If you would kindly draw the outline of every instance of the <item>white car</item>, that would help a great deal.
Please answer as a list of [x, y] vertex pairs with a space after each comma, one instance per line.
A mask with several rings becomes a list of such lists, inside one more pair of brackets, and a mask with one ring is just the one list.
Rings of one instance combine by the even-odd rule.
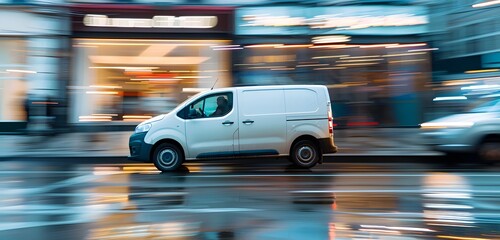
[[480, 159], [490, 163], [495, 162], [500, 162], [500, 99], [498, 100], [490, 101], [482, 104], [475, 108], [466, 112], [445, 117], [421, 124], [422, 134], [427, 144], [431, 145], [434, 150], [440, 151], [449, 154], [476, 154]]
[[243, 156], [288, 156], [292, 162], [300, 167], [309, 168], [321, 162], [323, 153], [336, 153], [338, 148], [334, 145], [333, 134], [333, 121], [328, 91], [325, 86], [309, 85], [293, 85], [291, 86], [266, 86], [223, 88], [203, 92], [187, 100], [175, 108], [172, 112], [152, 118], [138, 125], [129, 140], [130, 154], [130, 159], [146, 162], [153, 162], [160, 171], [169, 171], [177, 169], [186, 160], [206, 158], [236, 157]]

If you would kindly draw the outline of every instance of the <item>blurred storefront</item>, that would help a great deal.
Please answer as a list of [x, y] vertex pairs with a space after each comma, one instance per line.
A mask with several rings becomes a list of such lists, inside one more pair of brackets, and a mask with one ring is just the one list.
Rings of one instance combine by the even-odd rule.
[[[67, 1], [45, 1], [51, 4], [0, 7], [0, 112], [0, 131], [23, 129], [27, 119], [25, 104], [29, 95], [38, 105], [35, 115], [54, 117], [49, 108], [55, 108], [59, 123], [72, 125], [93, 122], [106, 126], [113, 125], [132, 126], [152, 116], [168, 112], [188, 97], [212, 87], [272, 84], [323, 84], [329, 86], [337, 123], [342, 126], [416, 126], [423, 117], [426, 82], [430, 81], [431, 44], [426, 41], [428, 30], [428, 15], [426, 6], [392, 5], [367, 5], [335, 6], [301, 2], [272, 4], [268, 1], [221, 1], [209, 0], [197, 1], [173, 0], [166, 4], [158, 4], [154, 1], [125, 1], [71, 0]], [[190, 4], [207, 4], [198, 7]], [[237, 6], [226, 8], [225, 4]]]
[[221, 87], [232, 85], [230, 58], [227, 48], [231, 48], [231, 41], [233, 30], [233, 9], [225, 7], [192, 6], [161, 7], [145, 5], [85, 5], [73, 5], [73, 41], [72, 81], [69, 87], [69, 93], [71, 102], [70, 123], [105, 122], [112, 124], [134, 124], [159, 114], [167, 113], [190, 96], [214, 86]]
[[478, 105], [497, 100], [500, 96], [500, 69], [483, 69], [479, 70], [471, 70], [461, 74], [443, 74], [441, 73], [433, 78], [431, 95], [427, 101], [432, 102], [428, 107], [425, 116], [425, 120], [428, 121], [454, 114], [466, 112], [478, 106]]
[[432, 24], [439, 26], [439, 31], [434, 32], [433, 37], [439, 50], [435, 52], [434, 65], [434, 75], [432, 85], [432, 94], [428, 101], [433, 103], [426, 112], [425, 120], [428, 121], [449, 115], [467, 111], [483, 103], [496, 100], [500, 97], [500, 19], [498, 15], [498, 2], [494, 1], [443, 1], [432, 10], [437, 16]]
[[401, 6], [367, 5], [365, 6], [278, 6], [242, 7], [237, 9], [235, 15], [235, 43], [244, 49], [235, 49], [234, 58], [235, 85], [273, 84], [323, 84], [329, 87], [337, 122], [341, 126], [416, 126], [421, 122], [423, 115], [423, 94], [426, 82], [430, 80], [430, 44], [426, 43], [425, 38], [428, 23], [426, 6]]
[[[41, 130], [46, 129], [49, 122], [56, 123], [65, 122], [62, 118], [64, 110], [59, 109], [64, 104], [59, 100], [64, 99], [64, 90], [67, 78], [64, 65], [68, 63], [67, 46], [67, 41], [69, 34], [68, 16], [63, 8], [49, 6], [34, 1], [29, 5], [23, 5], [12, 3], [0, 6], [0, 132], [8, 132], [23, 131], [26, 127]], [[33, 124], [27, 127], [28, 117]], [[52, 106], [47, 106], [49, 101]]]

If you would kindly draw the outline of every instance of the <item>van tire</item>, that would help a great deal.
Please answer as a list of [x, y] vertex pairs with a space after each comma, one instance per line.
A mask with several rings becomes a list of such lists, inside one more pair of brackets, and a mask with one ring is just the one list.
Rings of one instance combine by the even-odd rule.
[[183, 164], [184, 160], [184, 155], [181, 149], [179, 149], [176, 145], [169, 143], [162, 143], [155, 148], [152, 159], [155, 166], [159, 170], [163, 172], [169, 171], [173, 171], [179, 168]]
[[321, 155], [320, 157], [321, 152], [319, 150], [318, 146], [313, 141], [309, 140], [301, 140], [293, 145], [290, 156], [290, 161], [294, 163], [297, 166], [301, 168], [311, 168], [315, 166], [319, 162]]

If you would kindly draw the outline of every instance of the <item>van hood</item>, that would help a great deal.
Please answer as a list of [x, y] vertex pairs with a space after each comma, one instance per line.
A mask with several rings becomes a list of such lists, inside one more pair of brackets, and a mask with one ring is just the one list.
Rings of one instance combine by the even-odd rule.
[[145, 121], [144, 121], [141, 123], [139, 124], [145, 124], [154, 122], [162, 120], [167, 114], [163, 114], [159, 115]]

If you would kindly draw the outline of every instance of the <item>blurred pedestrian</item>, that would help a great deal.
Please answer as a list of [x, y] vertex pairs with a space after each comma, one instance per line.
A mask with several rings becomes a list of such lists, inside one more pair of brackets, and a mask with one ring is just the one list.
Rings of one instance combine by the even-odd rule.
[[46, 111], [46, 116], [49, 135], [55, 135], [56, 127], [57, 107], [58, 102], [53, 99], [55, 98], [48, 96], [46, 102], [45, 101]]
[[33, 95], [31, 94], [27, 94], [23, 104], [26, 116], [26, 133], [28, 133], [32, 123], [32, 111], [33, 99]]

